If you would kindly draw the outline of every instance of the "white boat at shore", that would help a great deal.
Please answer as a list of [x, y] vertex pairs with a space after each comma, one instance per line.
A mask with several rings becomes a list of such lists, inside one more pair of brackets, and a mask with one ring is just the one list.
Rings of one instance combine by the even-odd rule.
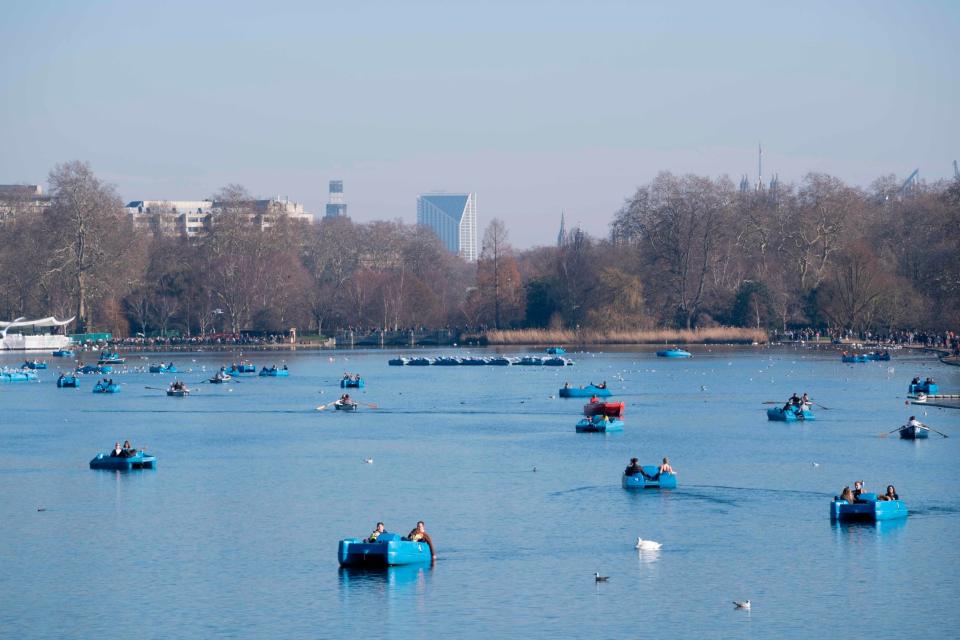
[[[51, 329], [63, 327], [73, 321], [74, 316], [67, 320], [58, 320], [53, 316], [36, 320], [27, 320], [21, 317], [9, 322], [0, 321], [0, 351], [49, 351], [67, 348], [71, 343], [69, 337], [63, 334], [45, 333], [37, 333], [38, 329]], [[17, 332], [11, 333], [12, 329], [31, 329], [30, 333]]]

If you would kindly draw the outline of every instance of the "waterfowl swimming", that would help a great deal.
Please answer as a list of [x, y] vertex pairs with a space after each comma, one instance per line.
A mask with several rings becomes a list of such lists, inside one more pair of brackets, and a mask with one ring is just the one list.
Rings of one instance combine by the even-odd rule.
[[749, 599], [744, 601], [732, 601], [736, 609], [740, 609], [749, 610], [751, 609], [751, 603]]
[[374, 461], [373, 458], [364, 458], [363, 462], [367, 464], [373, 464]]
[[595, 574], [595, 582], [605, 582], [609, 580], [609, 576], [601, 576], [597, 571]]
[[635, 548], [639, 550], [658, 550], [662, 547], [662, 543], [660, 543], [650, 540], [644, 540], [638, 536]]

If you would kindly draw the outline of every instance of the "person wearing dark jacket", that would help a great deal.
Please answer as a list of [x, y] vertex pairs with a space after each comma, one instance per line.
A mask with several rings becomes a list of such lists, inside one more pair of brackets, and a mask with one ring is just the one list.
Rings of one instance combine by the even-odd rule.
[[432, 561], [436, 559], [435, 549], [430, 536], [425, 530], [425, 525], [423, 521], [418, 521], [415, 528], [406, 536], [408, 540], [416, 542], [426, 542], [430, 549], [431, 557]]

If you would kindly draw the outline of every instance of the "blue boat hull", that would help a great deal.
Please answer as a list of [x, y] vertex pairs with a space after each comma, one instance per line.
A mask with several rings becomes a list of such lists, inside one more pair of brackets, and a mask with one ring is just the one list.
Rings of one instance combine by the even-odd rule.
[[105, 373], [109, 373], [113, 371], [112, 367], [108, 365], [84, 365], [86, 366], [76, 368], [77, 373], [89, 374], [94, 373], [100, 374]]
[[24, 362], [24, 368], [35, 370], [44, 370], [48, 368], [48, 364], [46, 362], [35, 361], [31, 362]]
[[289, 376], [289, 371], [285, 369], [281, 369], [273, 370], [264, 369], [259, 372], [259, 376], [264, 377], [285, 377]]
[[917, 384], [913, 384], [909, 385], [909, 394], [916, 394], [923, 393], [929, 395], [936, 395], [939, 390], [937, 383], [921, 383]]
[[550, 355], [565, 355], [566, 353], [565, 349], [561, 347], [551, 347], [546, 349], [546, 353]]
[[89, 462], [90, 469], [127, 471], [133, 469], [152, 469], [156, 468], [156, 457], [142, 452], [138, 451], [136, 455], [130, 457], [112, 456], [109, 453], [105, 454], [99, 454]]
[[176, 366], [152, 365], [148, 368], [150, 373], [177, 373], [178, 371]]
[[671, 358], [687, 358], [692, 357], [691, 353], [683, 350], [677, 349], [672, 349], [668, 350], [657, 351], [656, 354], [658, 357]]
[[641, 489], [652, 488], [673, 489], [677, 488], [677, 478], [675, 473], [662, 474], [658, 475], [659, 466], [644, 465], [642, 468], [647, 475], [656, 479], [649, 479], [640, 474], [630, 475], [622, 474], [622, 487], [625, 489]]
[[351, 380], [341, 379], [340, 384], [341, 388], [365, 388], [365, 383], [363, 379], [358, 380]]
[[75, 388], [79, 387], [79, 380], [75, 377], [69, 377], [59, 378], [57, 381], [57, 388]]
[[8, 371], [0, 372], [0, 382], [26, 382], [34, 380], [37, 378], [37, 374], [30, 370], [24, 370], [22, 371]]
[[58, 350], [51, 353], [53, 357], [73, 358], [75, 356], [75, 352], [71, 350]]
[[[397, 539], [393, 539], [382, 542], [378, 541], [371, 543], [358, 538], [344, 539], [339, 542], [338, 557], [339, 564], [344, 567], [355, 566], [366, 566], [379, 567], [405, 565], [419, 563], [430, 563], [432, 558], [429, 545], [423, 542], [415, 542]], [[381, 538], [385, 535], [390, 534], [381, 534]]]
[[771, 408], [767, 409], [768, 420], [773, 421], [783, 421], [788, 422], [816, 420], [814, 415], [810, 410], [797, 411], [789, 410], [785, 411], [779, 408]]
[[844, 500], [835, 499], [831, 502], [830, 509], [831, 521], [866, 521], [871, 522], [900, 519], [908, 517], [908, 510], [905, 504], [900, 500], [880, 501], [871, 498], [861, 502], [850, 503]]
[[104, 385], [97, 382], [93, 389], [93, 393], [120, 393], [120, 385], [115, 383], [115, 384]]
[[588, 398], [593, 396], [602, 397], [610, 397], [612, 393], [609, 388], [601, 388], [594, 386], [588, 386], [586, 387], [564, 387], [559, 390], [559, 396], [564, 398], [579, 397], [586, 397]]
[[605, 422], [602, 420], [584, 418], [578, 422], [575, 428], [577, 433], [606, 433], [623, 431], [624, 421], [617, 419], [611, 419]]

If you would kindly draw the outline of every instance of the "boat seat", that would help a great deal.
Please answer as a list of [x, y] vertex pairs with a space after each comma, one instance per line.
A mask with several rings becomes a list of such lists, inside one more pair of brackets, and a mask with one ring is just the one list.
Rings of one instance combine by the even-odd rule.
[[864, 502], [877, 502], [877, 493], [861, 493], [857, 501]]
[[400, 541], [402, 538], [401, 534], [389, 532], [384, 532], [377, 537], [377, 542], [383, 542]]

